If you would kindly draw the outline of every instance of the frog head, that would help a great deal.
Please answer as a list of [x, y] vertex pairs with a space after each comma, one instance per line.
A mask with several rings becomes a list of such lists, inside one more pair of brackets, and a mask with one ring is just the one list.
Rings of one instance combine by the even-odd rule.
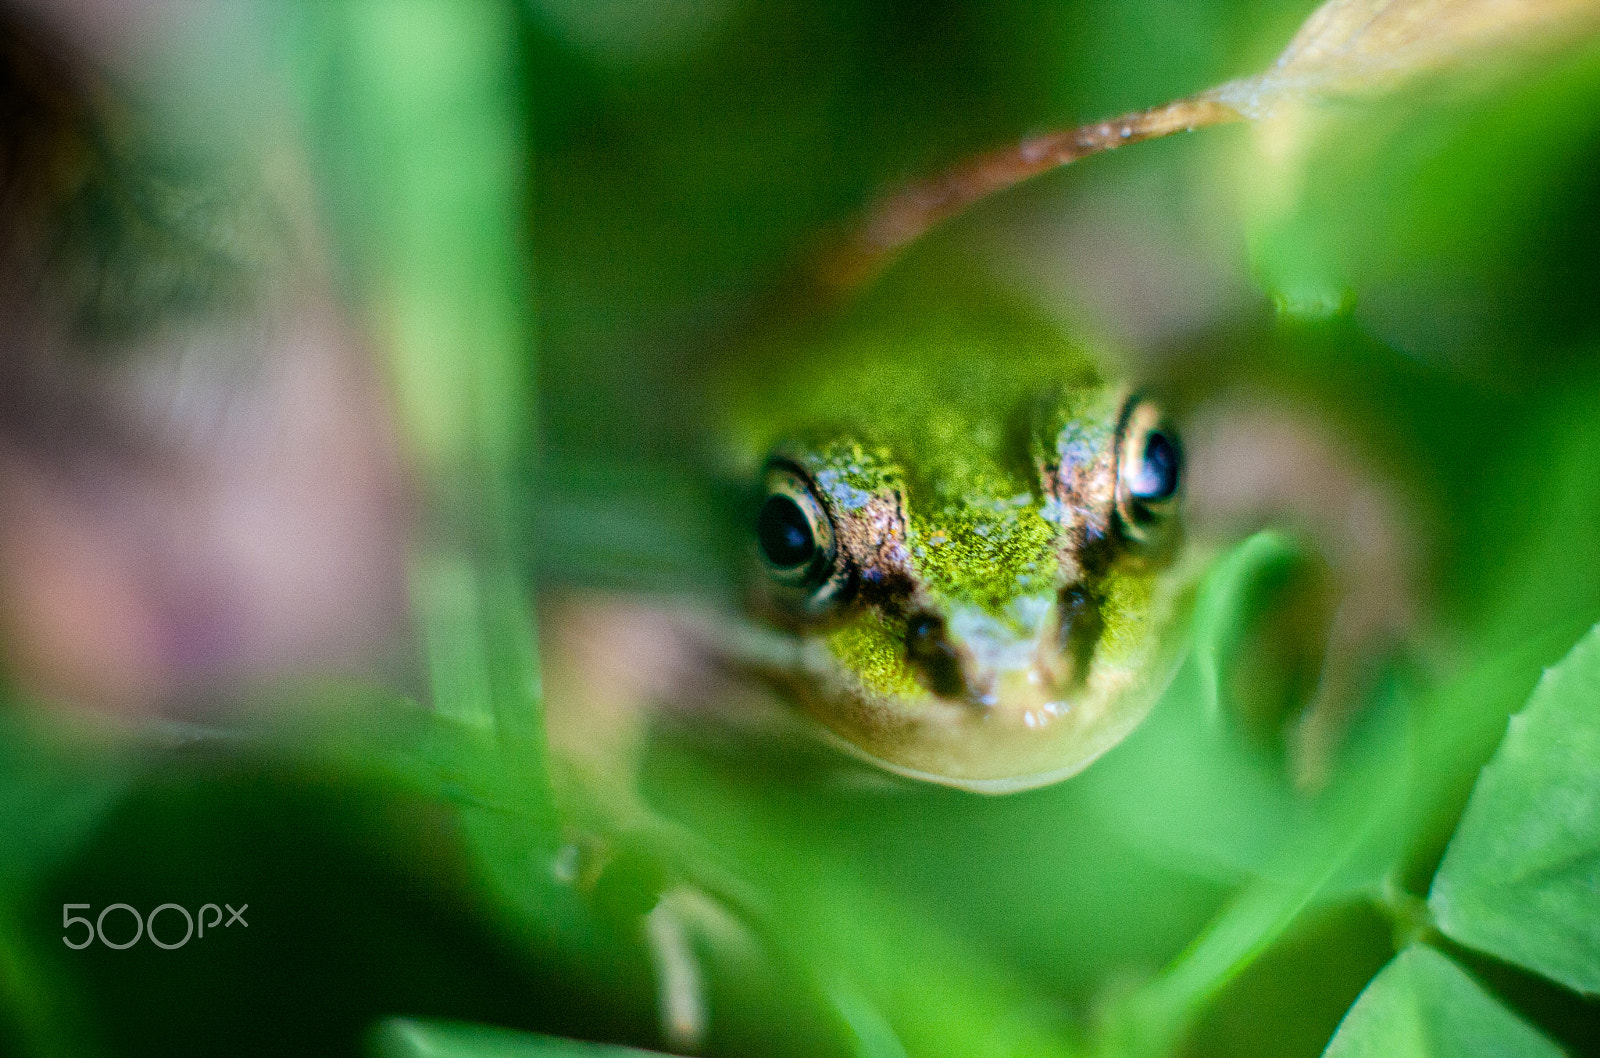
[[751, 664], [851, 751], [901, 774], [970, 789], [1001, 793], [1051, 782], [1076, 772], [1126, 735], [1144, 716], [1172, 670], [1169, 629], [1181, 594], [1172, 571], [1181, 543], [1182, 452], [1178, 437], [1157, 400], [1102, 379], [1089, 359], [1048, 322], [997, 305], [905, 304], [875, 325], [858, 317], [818, 340], [768, 347], [758, 412], [744, 417], [743, 441], [757, 494], [747, 532], [749, 616], [772, 635]]

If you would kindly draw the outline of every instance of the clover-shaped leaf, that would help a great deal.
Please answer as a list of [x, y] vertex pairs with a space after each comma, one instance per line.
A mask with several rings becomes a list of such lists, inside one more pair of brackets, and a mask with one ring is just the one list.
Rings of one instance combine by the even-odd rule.
[[1442, 931], [1459, 942], [1536, 971], [1579, 992], [1600, 993], [1600, 629], [1596, 628], [1545, 674], [1523, 711], [1512, 718], [1504, 741], [1479, 778], [1466, 811], [1433, 884], [1429, 903]]
[[1561, 1050], [1487, 993], [1477, 982], [1448, 958], [1428, 947], [1418, 945], [1405, 949], [1373, 979], [1350, 1010], [1324, 1054], [1324, 1058], [1542, 1058], [1558, 1058]]

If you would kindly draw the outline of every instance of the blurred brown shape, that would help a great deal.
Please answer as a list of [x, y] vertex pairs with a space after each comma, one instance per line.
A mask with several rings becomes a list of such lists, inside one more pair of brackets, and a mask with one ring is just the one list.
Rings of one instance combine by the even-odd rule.
[[405, 653], [404, 478], [381, 379], [331, 295], [311, 220], [265, 177], [258, 160], [197, 151], [157, 128], [79, 38], [94, 4], [62, 4], [47, 18], [0, 6], [0, 562], [0, 647], [13, 682], [47, 699], [129, 713], [201, 713], [267, 679], [395, 670]]

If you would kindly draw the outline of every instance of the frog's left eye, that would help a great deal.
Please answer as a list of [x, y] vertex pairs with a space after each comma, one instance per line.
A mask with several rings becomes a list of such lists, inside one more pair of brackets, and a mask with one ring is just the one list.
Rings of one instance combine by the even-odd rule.
[[772, 579], [795, 595], [805, 608], [812, 609], [833, 593], [830, 589], [839, 565], [834, 529], [826, 508], [811, 482], [795, 468], [782, 462], [775, 462], [767, 468], [764, 477], [764, 495], [756, 522], [756, 538], [763, 563]]
[[1125, 412], [1118, 446], [1116, 501], [1118, 521], [1124, 536], [1138, 543], [1148, 542], [1170, 520], [1182, 484], [1182, 453], [1177, 433], [1165, 419], [1160, 406], [1149, 400], [1135, 397]]

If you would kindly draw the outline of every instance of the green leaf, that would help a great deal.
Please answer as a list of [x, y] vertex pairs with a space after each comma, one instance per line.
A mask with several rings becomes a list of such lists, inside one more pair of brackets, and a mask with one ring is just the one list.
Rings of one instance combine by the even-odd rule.
[[1452, 961], [1428, 947], [1414, 945], [1403, 951], [1379, 973], [1357, 999], [1325, 1051], [1324, 1058], [1455, 1058], [1512, 1058], [1516, 1056], [1561, 1056], [1558, 1048], [1497, 1001]]
[[1442, 931], [1459, 942], [1529, 968], [1581, 992], [1600, 993], [1600, 629], [1595, 628], [1543, 676], [1524, 710], [1511, 719], [1506, 737], [1476, 783], [1466, 811], [1433, 884], [1429, 903]]
[[1559, 246], [1563, 230], [1588, 208], [1577, 194], [1597, 136], [1595, 100], [1600, 91], [1600, 56], [1592, 35], [1579, 34], [1566, 49], [1533, 59], [1510, 51], [1443, 72], [1391, 95], [1292, 108], [1257, 124], [1243, 188], [1252, 270], [1285, 310], [1308, 318], [1353, 311], [1362, 328], [1392, 346], [1448, 363], [1516, 364], [1532, 345], [1549, 335], [1582, 333], [1577, 285], [1589, 280], [1580, 250], [1570, 264]]
[[1220, 557], [1201, 585], [1195, 604], [1190, 652], [1164, 698], [1136, 733], [1076, 782], [1092, 799], [1094, 810], [1143, 848], [1185, 870], [1229, 884], [1254, 878], [1299, 889], [1315, 873], [1322, 897], [1366, 889], [1380, 879], [1392, 861], [1398, 832], [1384, 828], [1405, 790], [1409, 697], [1403, 686], [1387, 677], [1376, 687], [1344, 739], [1330, 781], [1314, 792], [1297, 788], [1279, 731], [1285, 721], [1254, 723], [1241, 697], [1262, 687], [1287, 700], [1291, 684], [1253, 632], [1282, 621], [1273, 592], [1291, 577], [1308, 553], [1289, 536], [1262, 531]]
[[559, 1038], [486, 1026], [394, 1019], [382, 1023], [374, 1035], [372, 1052], [385, 1058], [625, 1058], [657, 1054], [632, 1048]]
[[86, 839], [120, 800], [138, 771], [135, 756], [112, 745], [97, 746], [54, 735], [16, 717], [0, 720], [0, 835], [0, 896], [12, 897], [71, 853]]

